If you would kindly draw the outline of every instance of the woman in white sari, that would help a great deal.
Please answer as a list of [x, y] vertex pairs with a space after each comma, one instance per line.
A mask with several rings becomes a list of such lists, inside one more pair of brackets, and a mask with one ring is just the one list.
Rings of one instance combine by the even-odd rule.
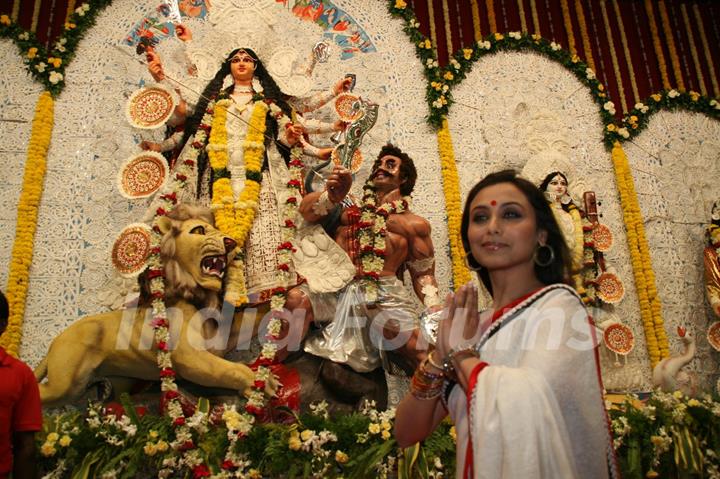
[[399, 406], [396, 417], [395, 434], [400, 446], [408, 446], [428, 436], [449, 412], [457, 431], [457, 478], [484, 478], [604, 478], [617, 476], [607, 417], [604, 407], [595, 337], [585, 309], [573, 289], [568, 286], [570, 257], [561, 232], [543, 195], [532, 183], [516, 176], [514, 170], [490, 174], [470, 191], [463, 215], [461, 232], [470, 267], [476, 271], [493, 298], [493, 308], [482, 312], [477, 311], [477, 289], [472, 283], [464, 286], [446, 300], [446, 314], [439, 327], [436, 348], [418, 368], [412, 380], [411, 391]]

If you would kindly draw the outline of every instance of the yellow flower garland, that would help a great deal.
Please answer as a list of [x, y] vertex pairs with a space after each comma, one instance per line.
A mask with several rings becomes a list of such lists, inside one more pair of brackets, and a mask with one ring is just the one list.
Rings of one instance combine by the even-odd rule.
[[[209, 161], [215, 175], [211, 203], [217, 227], [236, 241], [239, 247], [243, 248], [255, 217], [260, 192], [261, 170], [265, 148], [264, 139], [266, 128], [265, 118], [270, 108], [264, 101], [255, 101], [248, 125], [248, 130], [243, 143], [244, 153], [243, 159], [246, 172], [244, 188], [235, 202], [227, 167], [229, 160], [227, 145], [227, 109], [232, 100], [224, 99], [216, 102], [213, 108], [214, 112], [212, 125], [207, 147]], [[243, 253], [239, 253], [229, 265], [227, 271], [225, 296], [227, 300], [238, 306], [247, 303], [248, 299], [245, 284]]]
[[41, 197], [46, 169], [47, 154], [51, 139], [54, 119], [54, 102], [50, 93], [46, 91], [39, 96], [32, 124], [31, 137], [29, 143], [22, 190], [19, 200], [15, 238], [11, 258], [6, 291], [10, 308], [8, 327], [0, 339], [0, 345], [10, 354], [17, 357], [20, 344], [29, 278], [29, 272], [33, 251], [33, 244], [37, 223], [38, 209]]
[[437, 133], [443, 183], [443, 189], [447, 211], [448, 225], [448, 232], [452, 262], [453, 282], [455, 288], [470, 281], [470, 274], [465, 262], [465, 253], [460, 236], [462, 207], [461, 206], [459, 181], [449, 127], [448, 120], [444, 117], [441, 128]]
[[613, 147], [612, 156], [627, 234], [629, 247], [643, 324], [651, 366], [653, 367], [663, 358], [668, 356], [669, 352], [657, 290], [642, 219], [633, 180], [625, 153], [620, 143], [616, 142]]
[[[242, 247], [252, 226], [254, 220], [260, 189], [260, 182], [255, 179], [246, 178], [244, 187], [236, 203], [233, 199], [233, 194], [229, 177], [216, 177], [213, 186], [212, 204], [217, 227], [223, 232], [229, 235]], [[264, 149], [265, 117], [269, 108], [265, 102], [259, 101], [254, 105], [248, 127], [248, 131], [244, 143], [244, 162], [247, 173], [253, 174], [254, 178], [260, 178]], [[213, 122], [209, 139], [208, 150], [208, 155], [212, 169], [216, 173], [227, 170], [228, 164], [227, 137], [226, 123], [227, 119], [227, 108], [230, 104], [230, 100], [220, 100], [215, 105]]]

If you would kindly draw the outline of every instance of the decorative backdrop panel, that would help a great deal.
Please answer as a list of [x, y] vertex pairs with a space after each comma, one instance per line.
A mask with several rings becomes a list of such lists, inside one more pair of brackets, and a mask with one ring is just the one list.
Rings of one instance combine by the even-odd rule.
[[647, 129], [625, 147], [636, 183], [642, 214], [645, 221], [648, 240], [672, 354], [683, 353], [684, 347], [677, 333], [677, 326], [686, 326], [695, 339], [697, 353], [687, 369], [696, 373], [700, 381], [714, 383], [718, 374], [718, 353], [711, 348], [706, 339], [706, 332], [710, 322], [717, 320], [705, 297], [703, 275], [703, 249], [705, 245], [705, 228], [710, 221], [712, 204], [720, 198], [720, 123], [700, 114], [685, 112], [659, 112], [652, 117]]
[[[139, 2], [115, 2], [100, 15], [97, 25], [88, 33], [67, 73], [67, 87], [56, 103], [56, 122], [48, 164], [48, 180], [41, 207], [31, 281], [21, 355], [33, 365], [41, 359], [52, 337], [81, 315], [102, 311], [121, 300], [122, 283], [112, 272], [108, 255], [117, 234], [127, 224], [141, 219], [148, 201], [130, 202], [119, 194], [114, 182], [120, 163], [139, 149], [138, 142], [159, 136], [135, 131], [126, 123], [123, 108], [129, 95], [150, 78], [124, 41], [139, 21], [148, 16], [158, 16], [156, 1]], [[360, 45], [299, 16], [285, 5], [261, 1], [214, 2], [208, 19], [189, 19], [195, 38], [186, 53], [197, 63], [199, 80], [188, 78], [181, 66], [186, 54], [180, 42], [170, 37], [157, 46], [169, 74], [197, 92], [216, 69], [222, 56], [237, 46], [253, 47], [267, 66], [276, 54], [304, 61], [315, 43], [328, 37], [331, 45], [331, 60], [316, 67], [310, 86], [312, 91], [324, 90], [348, 72], [357, 73], [357, 93], [381, 105], [379, 121], [366, 138], [362, 148], [366, 161], [355, 185], [358, 189], [366, 177], [371, 159], [388, 139], [403, 148], [416, 160], [419, 176], [415, 194], [414, 210], [431, 221], [437, 252], [438, 281], [446, 290], [450, 276], [444, 206], [439, 183], [440, 175], [436, 137], [424, 121], [426, 106], [424, 99], [425, 83], [411, 43], [406, 38], [399, 21], [391, 20], [383, 2], [335, 2], [338, 12], [345, 12], [359, 39], [367, 39]]]
[[602, 145], [602, 122], [597, 106], [586, 87], [561, 65], [535, 53], [515, 52], [502, 52], [479, 60], [465, 81], [454, 90], [456, 102], [449, 118], [464, 201], [469, 189], [488, 172], [513, 167], [531, 177], [540, 173], [538, 184], [546, 174], [560, 169], [566, 173], [571, 191], [595, 191], [600, 204], [601, 221], [611, 229], [615, 237], [615, 245], [606, 255], [608, 265], [615, 267], [626, 289], [625, 299], [615, 308], [607, 307], [592, 313], [598, 325], [611, 318], [618, 319], [633, 329], [637, 340], [635, 349], [628, 358], [628, 364], [620, 367], [614, 365], [615, 357], [603, 357], [603, 375], [607, 389], [647, 389], [650, 385], [650, 374], [624, 228], [610, 155]]

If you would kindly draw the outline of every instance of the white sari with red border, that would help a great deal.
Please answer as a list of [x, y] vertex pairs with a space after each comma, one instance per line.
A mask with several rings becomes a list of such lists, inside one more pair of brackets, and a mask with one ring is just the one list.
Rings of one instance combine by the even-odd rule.
[[607, 416], [604, 406], [595, 332], [581, 300], [571, 288], [556, 283], [541, 289], [505, 312], [484, 331], [476, 346], [482, 361], [488, 363], [471, 382], [472, 387], [468, 394], [457, 384], [450, 393], [447, 406], [457, 430], [457, 478], [599, 478], [618, 477]]

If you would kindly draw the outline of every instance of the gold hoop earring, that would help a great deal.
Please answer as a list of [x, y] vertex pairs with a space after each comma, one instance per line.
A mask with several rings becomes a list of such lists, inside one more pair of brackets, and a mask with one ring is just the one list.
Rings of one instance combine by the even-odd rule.
[[[541, 267], [547, 267], [551, 265], [554, 261], [555, 257], [555, 252], [551, 245], [546, 244], [544, 245], [539, 245], [536, 249], [534, 253], [533, 258], [535, 264]], [[539, 253], [542, 248], [546, 248], [549, 252], [548, 255], [548, 259], [545, 261], [539, 261], [540, 254]]]

